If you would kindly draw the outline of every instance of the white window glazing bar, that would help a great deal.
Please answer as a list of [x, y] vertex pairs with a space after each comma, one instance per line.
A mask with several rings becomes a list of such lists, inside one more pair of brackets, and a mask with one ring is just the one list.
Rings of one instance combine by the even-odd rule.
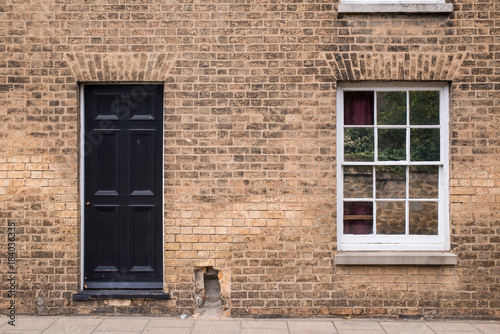
[[[374, 200], [370, 198], [347, 198], [343, 200], [345, 201], [343, 202], [368, 202]], [[439, 202], [439, 198], [414, 198], [416, 199], [411, 199], [412, 202]], [[397, 199], [391, 198], [379, 198], [375, 200], [384, 201], [395, 201], [395, 202], [399, 201], [403, 201], [406, 199], [402, 198]]]
[[[409, 163], [411, 159], [410, 144], [411, 144], [410, 137], [410, 94], [409, 90], [406, 90], [406, 159]], [[406, 195], [405, 204], [405, 235], [408, 236], [409, 234], [409, 223], [410, 214], [409, 191], [409, 165], [407, 165], [405, 170], [406, 174], [406, 178], [405, 182], [406, 186], [405, 197]]]
[[372, 201], [372, 213], [373, 221], [372, 219], [373, 229], [373, 234], [376, 235], [377, 233], [377, 216], [376, 211], [377, 213], [376, 206], [376, 168], [374, 165], [372, 169], [373, 181]]
[[378, 161], [378, 124], [377, 120], [378, 118], [378, 114], [377, 107], [378, 109], [377, 96], [378, 91], [374, 91], [374, 121], [373, 119], [374, 125], [374, 161]]

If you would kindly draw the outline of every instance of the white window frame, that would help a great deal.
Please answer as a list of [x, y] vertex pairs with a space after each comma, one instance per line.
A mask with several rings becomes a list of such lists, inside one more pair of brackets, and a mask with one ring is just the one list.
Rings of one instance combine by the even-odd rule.
[[[337, 246], [339, 251], [449, 251], [450, 247], [449, 232], [449, 111], [449, 88], [447, 83], [418, 83], [397, 82], [393, 83], [351, 83], [339, 84], [337, 91], [337, 212]], [[344, 133], [344, 91], [370, 91], [391, 91], [434, 90], [440, 92], [440, 161], [436, 163], [414, 163], [407, 161], [390, 162], [390, 165], [439, 165], [438, 226], [438, 235], [434, 236], [426, 235], [367, 235], [343, 234], [344, 223], [343, 214], [344, 193], [343, 184], [344, 180], [343, 171], [343, 166], [368, 165], [372, 166], [387, 165], [387, 162], [344, 162], [344, 147], [343, 143]], [[374, 107], [376, 111], [376, 96]]]

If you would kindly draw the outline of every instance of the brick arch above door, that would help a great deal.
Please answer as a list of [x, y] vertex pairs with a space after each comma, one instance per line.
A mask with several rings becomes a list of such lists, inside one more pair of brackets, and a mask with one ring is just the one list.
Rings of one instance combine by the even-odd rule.
[[175, 58], [175, 53], [143, 53], [65, 53], [65, 59], [75, 77], [77, 82], [121, 82], [125, 81], [150, 82], [159, 82], [164, 81], [171, 66]]
[[344, 53], [326, 53], [325, 55], [328, 62], [331, 67], [333, 76], [339, 81], [369, 81], [373, 80], [384, 81], [390, 80], [407, 81], [454, 81], [460, 74], [459, 70], [467, 56], [467, 52], [450, 54], [442, 53], [379, 53], [357, 52], [346, 52]]

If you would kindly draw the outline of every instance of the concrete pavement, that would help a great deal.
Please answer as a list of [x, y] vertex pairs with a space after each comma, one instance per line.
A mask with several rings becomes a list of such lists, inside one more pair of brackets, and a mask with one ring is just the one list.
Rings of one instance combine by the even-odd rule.
[[331, 318], [287, 319], [238, 319], [230, 318], [208, 319], [196, 319], [189, 317], [184, 320], [172, 317], [108, 316], [99, 317], [85, 316], [16, 316], [15, 326], [9, 326], [7, 316], [3, 315], [0, 321], [0, 333], [5, 334], [12, 333], [35, 334], [88, 334], [92, 333], [155, 334], [163, 333], [168, 334], [301, 334], [436, 334], [500, 334], [500, 321], [451, 321], [446, 320], [434, 321], [399, 320], [379, 319], [335, 319]]

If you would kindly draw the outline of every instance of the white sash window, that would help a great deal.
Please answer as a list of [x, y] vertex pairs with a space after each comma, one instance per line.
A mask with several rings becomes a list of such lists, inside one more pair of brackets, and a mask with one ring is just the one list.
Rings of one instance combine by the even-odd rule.
[[344, 84], [339, 86], [337, 94], [338, 192], [338, 249], [344, 251], [387, 250], [449, 251], [448, 193], [448, 85], [434, 83], [412, 84], [398, 83], [386, 84]]

